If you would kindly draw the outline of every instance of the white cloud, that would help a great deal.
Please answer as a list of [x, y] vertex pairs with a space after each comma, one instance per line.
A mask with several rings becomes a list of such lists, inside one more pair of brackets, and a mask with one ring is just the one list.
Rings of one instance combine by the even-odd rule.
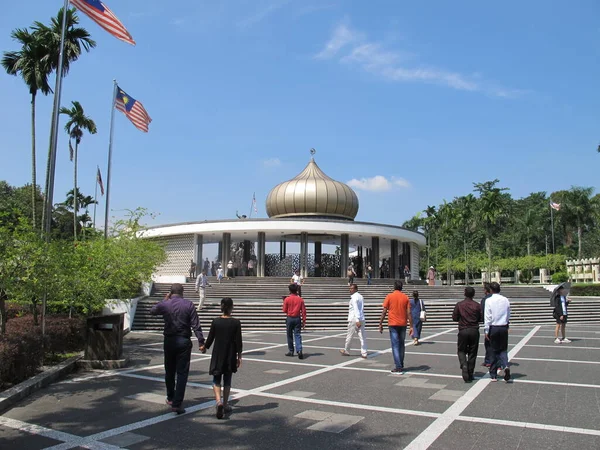
[[476, 92], [482, 92], [492, 96], [507, 98], [514, 98], [526, 92], [524, 91], [500, 87], [484, 81], [479, 74], [467, 75], [434, 67], [408, 67], [407, 62], [413, 55], [400, 51], [387, 49], [380, 43], [368, 41], [363, 33], [352, 29], [347, 24], [340, 24], [334, 30], [332, 36], [323, 49], [314, 58], [321, 59], [331, 59], [337, 56], [344, 47], [351, 47], [348, 53], [339, 57], [339, 62], [349, 65], [354, 65], [364, 70], [390, 81], [397, 82], [421, 82], [444, 85], [457, 90]]
[[389, 191], [396, 187], [409, 188], [411, 185], [406, 179], [398, 177], [392, 177], [389, 179], [381, 175], [377, 175], [370, 178], [353, 179], [347, 182], [348, 185], [357, 189], [366, 191], [379, 192]]
[[334, 30], [331, 38], [326, 44], [321, 52], [314, 56], [318, 59], [328, 59], [332, 58], [344, 47], [351, 43], [362, 40], [364, 38], [361, 33], [358, 33], [352, 30], [344, 24], [339, 24]]
[[269, 159], [263, 160], [263, 166], [267, 168], [272, 168], [281, 166], [282, 163], [281, 162], [278, 158], [271, 158]]

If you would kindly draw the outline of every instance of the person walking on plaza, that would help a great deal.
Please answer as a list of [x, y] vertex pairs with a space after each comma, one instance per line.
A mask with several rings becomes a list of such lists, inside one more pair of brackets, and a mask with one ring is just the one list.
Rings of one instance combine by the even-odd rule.
[[457, 353], [462, 373], [462, 378], [467, 383], [473, 381], [480, 336], [479, 328], [482, 317], [481, 305], [473, 300], [475, 293], [474, 287], [465, 287], [464, 294], [464, 299], [456, 304], [452, 316], [452, 320], [458, 323]]
[[203, 269], [197, 278], [195, 284], [195, 290], [199, 295], [199, 299], [198, 310], [202, 309], [206, 296], [206, 287], [212, 285], [208, 281], [206, 270]]
[[193, 330], [199, 342], [200, 351], [205, 342], [197, 312], [193, 302], [183, 298], [184, 289], [182, 284], [176, 283], [171, 286], [170, 292], [165, 299], [151, 308], [150, 315], [162, 315], [164, 320], [164, 356], [165, 380], [167, 395], [166, 403], [171, 407], [173, 412], [181, 414], [186, 412], [182, 406], [188, 377], [192, 347], [191, 330]]
[[[484, 296], [480, 302], [481, 312], [481, 320], [483, 323], [484, 319], [485, 303], [488, 298], [492, 295], [491, 287], [489, 282], [485, 282], [483, 285], [484, 292]], [[484, 361], [481, 365], [489, 368], [491, 365], [491, 358], [490, 339], [484, 339], [484, 346], [485, 352]]]
[[394, 291], [386, 296], [383, 305], [383, 310], [380, 318], [379, 327], [379, 332], [383, 333], [383, 322], [388, 313], [388, 325], [395, 368], [390, 371], [394, 374], [404, 375], [405, 340], [407, 325], [411, 335], [414, 333], [410, 319], [411, 315], [409, 298], [402, 292], [403, 282], [396, 280], [394, 284]]
[[298, 294], [298, 285], [293, 283], [289, 285], [290, 295], [284, 299], [282, 309], [286, 316], [286, 327], [288, 348], [289, 352], [284, 355], [287, 356], [294, 356], [294, 342], [295, 344], [295, 350], [300, 360], [304, 358], [302, 350], [302, 344], [301, 329], [305, 328], [306, 324], [306, 310], [304, 301]]
[[435, 285], [435, 281], [436, 273], [434, 266], [430, 266], [429, 271], [428, 269], [427, 276], [428, 284], [429, 286], [433, 286]]
[[351, 295], [349, 303], [348, 324], [346, 340], [344, 349], [340, 350], [340, 353], [345, 356], [350, 356], [350, 347], [352, 339], [356, 333], [358, 334], [360, 341], [362, 358], [367, 358], [368, 355], [367, 350], [364, 309], [364, 298], [358, 291], [358, 286], [354, 283], [350, 285], [349, 290]]
[[[232, 317], [233, 303], [232, 298], [222, 298], [221, 303], [221, 309], [222, 315], [212, 321], [209, 333], [204, 346], [200, 347], [202, 352], [206, 351], [214, 343], [208, 374], [213, 376], [213, 387], [216, 403], [216, 417], [221, 420], [225, 413], [229, 413], [233, 410], [229, 404], [232, 376], [241, 367], [242, 357], [242, 334], [240, 321]], [[221, 391], [221, 381], [224, 385]]]
[[493, 282], [489, 284], [493, 294], [486, 300], [484, 313], [485, 321], [485, 338], [490, 341], [491, 355], [491, 365], [489, 370], [492, 381], [497, 381], [497, 372], [499, 368], [504, 370], [504, 379], [507, 383], [511, 377], [510, 370], [508, 366], [508, 335], [511, 310], [509, 300], [504, 296], [500, 294], [501, 288], [497, 282]]
[[[564, 285], [560, 285], [556, 293], [553, 293], [552, 299], [554, 308], [553, 312], [553, 316], [556, 321], [555, 334], [555, 338], [554, 343], [558, 344], [571, 343], [571, 340], [566, 338], [566, 326], [568, 315], [568, 309], [567, 307], [571, 300], [567, 298], [567, 290]], [[560, 332], [562, 339], [558, 337]]]
[[290, 282], [298, 287], [297, 290], [297, 294], [298, 296], [302, 296], [302, 286], [304, 283], [304, 279], [300, 274], [300, 270], [296, 270], [293, 275]]
[[419, 292], [415, 290], [413, 293], [413, 297], [410, 301], [410, 305], [411, 315], [413, 330], [411, 334], [411, 339], [412, 337], [414, 346], [420, 345], [419, 339], [420, 339], [423, 323], [426, 319], [425, 306], [423, 301], [419, 297]]

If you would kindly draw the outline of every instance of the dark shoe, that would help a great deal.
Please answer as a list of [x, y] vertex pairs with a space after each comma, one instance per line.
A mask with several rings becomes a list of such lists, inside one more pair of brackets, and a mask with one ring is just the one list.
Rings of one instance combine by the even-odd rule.
[[173, 404], [172, 400], [170, 400], [167, 398], [165, 402], [166, 402], [167, 405], [172, 406]]
[[293, 357], [294, 355], [294, 353], [293, 352], [289, 352], [284, 355], [288, 357]]
[[472, 374], [469, 375], [469, 380], [472, 381], [474, 381], [474, 375]]
[[391, 373], [395, 375], [402, 375], [404, 374], [404, 370], [400, 368], [396, 368], [391, 370]]
[[218, 403], [216, 406], [216, 415], [217, 419], [222, 419], [224, 415], [224, 407], [222, 403]]
[[504, 380], [505, 382], [509, 382], [511, 378], [510, 368], [509, 370], [508, 366], [504, 371]]
[[469, 382], [470, 381], [469, 372], [468, 374], [468, 369], [467, 367], [463, 367], [462, 370], [462, 377], [465, 382]]
[[171, 408], [172, 412], [176, 413], [178, 415], [183, 414], [187, 411], [182, 407], [180, 406], [178, 407], [173, 407]]
[[298, 357], [300, 360], [304, 359], [303, 353], [301, 352], [298, 353]]

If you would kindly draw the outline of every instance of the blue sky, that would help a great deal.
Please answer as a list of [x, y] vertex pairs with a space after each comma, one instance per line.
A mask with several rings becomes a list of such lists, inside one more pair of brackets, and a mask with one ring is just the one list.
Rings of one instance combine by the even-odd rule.
[[[80, 13], [81, 21], [99, 45], [74, 64], [63, 86], [63, 106], [77, 99], [98, 125], [98, 135], [84, 136], [80, 149], [80, 189], [93, 195], [96, 166], [106, 173], [112, 81], [115, 77], [124, 90], [143, 103], [153, 120], [148, 134], [140, 133], [121, 113], [116, 114], [111, 205], [114, 216], [140, 205], [159, 215], [152, 224], [233, 218], [237, 210], [248, 215], [255, 191], [260, 217], [265, 217], [264, 201], [270, 189], [300, 172], [309, 160], [309, 148], [317, 148], [316, 161], [329, 176], [353, 185], [361, 201], [358, 220], [399, 224], [427, 206], [472, 191], [472, 183], [498, 178], [517, 198], [542, 189], [549, 192], [577, 185], [598, 187], [600, 128], [600, 24], [600, 4], [594, 0], [507, 2], [495, 5], [474, 1], [453, 2], [341, 1], [315, 0], [189, 1], [174, 3], [156, 1], [106, 0], [137, 41], [136, 48], [116, 40]], [[20, 79], [0, 73], [0, 155], [0, 178], [18, 186], [30, 181], [30, 109], [28, 92]], [[61, 7], [62, 0], [15, 2], [0, 16], [0, 50], [17, 49], [9, 36], [11, 28], [28, 26], [35, 20], [46, 21]], [[38, 98], [38, 181], [43, 181], [52, 98]], [[66, 135], [60, 134], [55, 200], [61, 200], [71, 187], [72, 171]], [[99, 220], [102, 224], [104, 199], [100, 199]]]

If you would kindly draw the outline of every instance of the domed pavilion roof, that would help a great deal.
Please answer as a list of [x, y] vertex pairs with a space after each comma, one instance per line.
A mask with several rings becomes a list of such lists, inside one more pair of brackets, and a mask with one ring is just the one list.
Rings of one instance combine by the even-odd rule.
[[309, 216], [330, 217], [340, 219], [354, 220], [358, 212], [359, 204], [357, 196], [353, 190], [346, 184], [334, 180], [325, 174], [312, 158], [303, 171], [291, 180], [281, 183], [271, 190], [266, 201], [266, 212], [270, 218], [280, 218]]

